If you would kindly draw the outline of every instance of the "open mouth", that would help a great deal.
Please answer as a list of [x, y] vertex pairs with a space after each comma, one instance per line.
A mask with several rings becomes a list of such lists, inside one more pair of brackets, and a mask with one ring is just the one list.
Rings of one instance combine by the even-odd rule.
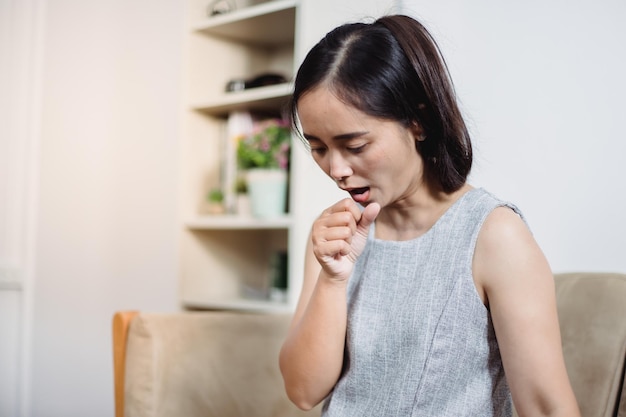
[[354, 201], [359, 202], [365, 202], [369, 197], [369, 192], [370, 188], [368, 187], [362, 187], [360, 188], [354, 188], [349, 190], [349, 192]]
[[354, 195], [358, 195], [363, 194], [370, 189], [368, 188], [370, 187], [362, 187], [360, 188], [356, 188], [349, 190], [349, 193], [354, 196]]

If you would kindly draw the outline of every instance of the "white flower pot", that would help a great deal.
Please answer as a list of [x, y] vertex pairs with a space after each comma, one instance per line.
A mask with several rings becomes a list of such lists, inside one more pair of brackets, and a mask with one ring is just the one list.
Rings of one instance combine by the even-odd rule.
[[259, 218], [268, 218], [279, 217], [285, 214], [287, 190], [287, 171], [280, 169], [251, 169], [246, 172], [247, 182], [253, 216]]

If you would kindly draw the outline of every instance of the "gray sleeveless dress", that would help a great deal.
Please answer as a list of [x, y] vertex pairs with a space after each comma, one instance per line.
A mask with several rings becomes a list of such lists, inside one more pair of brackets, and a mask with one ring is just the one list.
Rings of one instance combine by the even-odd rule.
[[396, 416], [444, 417], [512, 416], [511, 400], [490, 315], [477, 293], [472, 276], [472, 260], [478, 233], [487, 216], [498, 206], [507, 206], [519, 213], [515, 206], [501, 201], [482, 189], [472, 189], [455, 202], [426, 234], [410, 241], [386, 241], [375, 239], [373, 230], [363, 253], [358, 260], [348, 286], [348, 325], [344, 366], [341, 377], [323, 407], [323, 417], [387, 417]]

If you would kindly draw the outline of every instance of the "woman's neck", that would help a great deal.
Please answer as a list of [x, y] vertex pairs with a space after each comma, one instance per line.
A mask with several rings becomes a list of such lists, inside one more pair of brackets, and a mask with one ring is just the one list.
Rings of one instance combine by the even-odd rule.
[[458, 190], [449, 194], [441, 192], [433, 192], [425, 187], [401, 203], [385, 207], [381, 212], [376, 220], [376, 238], [384, 240], [391, 240], [400, 241], [413, 239], [425, 234], [460, 197], [473, 188], [470, 184], [465, 184]]

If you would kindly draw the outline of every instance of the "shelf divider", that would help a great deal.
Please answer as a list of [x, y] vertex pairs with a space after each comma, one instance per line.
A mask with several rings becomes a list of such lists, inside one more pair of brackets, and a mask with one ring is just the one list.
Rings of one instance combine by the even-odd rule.
[[284, 83], [275, 85], [252, 88], [247, 90], [223, 93], [220, 97], [204, 102], [198, 102], [192, 105], [193, 109], [209, 115], [220, 117], [225, 117], [231, 111], [247, 109], [248, 110], [266, 111], [271, 110], [280, 110], [286, 105], [287, 101], [293, 90], [293, 85], [290, 83]]

